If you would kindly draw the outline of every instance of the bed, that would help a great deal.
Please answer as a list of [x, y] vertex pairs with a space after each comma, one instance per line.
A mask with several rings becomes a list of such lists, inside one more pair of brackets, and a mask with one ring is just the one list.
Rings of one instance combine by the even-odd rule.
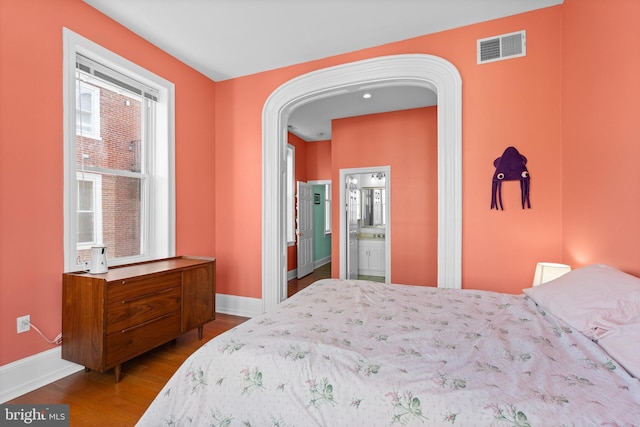
[[[613, 299], [609, 286], [590, 286], [615, 301], [605, 304], [600, 295], [591, 296], [601, 313], [597, 324], [577, 325], [571, 314], [582, 320], [580, 310], [554, 308], [554, 304], [580, 304], [586, 288], [584, 277], [593, 278], [600, 268], [610, 275], [627, 275], [607, 266], [589, 266], [562, 276], [575, 288], [579, 284], [581, 292], [571, 296], [571, 291], [551, 282], [514, 295], [485, 291], [443, 289], [353, 280], [324, 279], [314, 283], [265, 314], [253, 318], [208, 342], [184, 362], [140, 419], [137, 426], [389, 426], [393, 425], [448, 426], [640, 426], [640, 383], [632, 374], [640, 348], [632, 338], [631, 359], [626, 359], [630, 337], [612, 330], [622, 325], [603, 327], [617, 322], [616, 313], [624, 313], [625, 322], [634, 321], [634, 310], [640, 307], [640, 294], [619, 294]], [[593, 339], [623, 336], [620, 360]], [[640, 279], [635, 278], [631, 290], [640, 293]], [[636, 308], [619, 305], [637, 301]], [[594, 318], [594, 312], [586, 307], [587, 317]]]

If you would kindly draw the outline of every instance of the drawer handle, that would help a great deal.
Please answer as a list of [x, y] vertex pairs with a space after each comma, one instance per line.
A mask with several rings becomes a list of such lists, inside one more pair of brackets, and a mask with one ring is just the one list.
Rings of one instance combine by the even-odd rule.
[[170, 288], [151, 293], [125, 300], [122, 300], [122, 304], [125, 304], [133, 302], [150, 297], [154, 296], [173, 291], [174, 288]]
[[175, 314], [173, 313], [168, 313], [166, 314], [161, 316], [147, 321], [131, 327], [127, 328], [121, 330], [121, 333], [126, 333], [136, 329], [147, 325], [154, 322], [159, 321], [172, 316]]

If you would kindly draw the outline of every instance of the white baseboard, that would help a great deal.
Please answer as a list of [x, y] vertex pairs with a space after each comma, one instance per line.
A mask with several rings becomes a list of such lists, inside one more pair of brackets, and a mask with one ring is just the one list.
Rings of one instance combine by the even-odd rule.
[[21, 359], [6, 365], [0, 366], [0, 402], [4, 403], [17, 397], [84, 369], [84, 367], [65, 360], [61, 358], [61, 347], [58, 347]]
[[314, 261], [314, 269], [318, 268], [322, 266], [331, 262], [332, 259], [330, 254], [329, 256], [323, 258], [318, 260]]
[[263, 306], [262, 299], [222, 294], [216, 294], [216, 312], [245, 317], [253, 317], [263, 313]]

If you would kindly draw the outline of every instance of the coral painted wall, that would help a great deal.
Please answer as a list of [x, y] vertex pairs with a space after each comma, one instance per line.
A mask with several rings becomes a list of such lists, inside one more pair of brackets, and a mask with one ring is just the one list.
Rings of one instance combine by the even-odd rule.
[[307, 170], [308, 180], [330, 180], [332, 175], [331, 166], [331, 153], [332, 141], [316, 141], [307, 144]]
[[[409, 110], [334, 120], [332, 124], [333, 132], [332, 166], [334, 183], [340, 184], [340, 169], [379, 166], [390, 166], [391, 184], [390, 192], [391, 208], [391, 283], [437, 286], [437, 106]], [[340, 269], [339, 256], [339, 246], [341, 230], [339, 226], [340, 209], [343, 205], [339, 199], [339, 185], [333, 185], [333, 209], [334, 227], [332, 245], [332, 275], [338, 278]]]
[[[262, 108], [269, 95], [281, 85], [295, 77], [318, 69], [377, 56], [410, 53], [425, 53], [443, 57], [457, 67], [462, 77], [463, 119], [462, 139], [463, 185], [463, 287], [518, 293], [531, 284], [536, 261], [562, 261], [561, 191], [560, 178], [562, 174], [561, 125], [561, 67], [562, 5], [536, 11], [284, 68], [217, 83], [216, 111], [217, 231], [220, 293], [260, 298], [262, 293], [261, 246], [261, 213], [257, 201], [261, 200]], [[531, 210], [522, 210], [519, 205], [519, 187], [508, 185], [504, 190], [505, 212], [490, 211], [491, 179], [494, 171], [493, 162], [510, 145], [516, 146], [529, 160], [528, 165], [532, 178]], [[517, 31], [527, 30], [527, 57], [480, 65], [476, 64], [476, 39]], [[412, 239], [394, 238], [393, 244], [400, 247], [413, 244]], [[337, 146], [332, 143], [332, 158]]]
[[640, 192], [636, 184], [640, 181], [638, 162], [640, 158], [640, 110], [637, 106], [640, 97], [640, 27], [637, 20], [640, 15], [640, 2], [630, 0], [598, 1], [565, 0], [563, 7], [562, 109], [563, 125], [563, 167], [562, 171], [563, 193], [563, 260], [575, 267], [593, 263], [608, 263], [636, 275], [640, 275]]
[[215, 217], [214, 130], [213, 126], [215, 83], [103, 15], [80, 0], [0, 0], [0, 140], [0, 366], [51, 348], [35, 331], [16, 335], [16, 317], [30, 313], [32, 322], [51, 339], [61, 330], [61, 276], [63, 269], [63, 173], [62, 28], [66, 27], [81, 35], [175, 83], [176, 91], [176, 151], [177, 253], [215, 256]]

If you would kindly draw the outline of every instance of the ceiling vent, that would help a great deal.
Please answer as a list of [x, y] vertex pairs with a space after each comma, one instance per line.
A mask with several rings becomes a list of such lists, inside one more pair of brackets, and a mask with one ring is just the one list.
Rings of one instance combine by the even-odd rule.
[[477, 40], [477, 62], [478, 64], [525, 56], [526, 54], [526, 30], [483, 39]]

